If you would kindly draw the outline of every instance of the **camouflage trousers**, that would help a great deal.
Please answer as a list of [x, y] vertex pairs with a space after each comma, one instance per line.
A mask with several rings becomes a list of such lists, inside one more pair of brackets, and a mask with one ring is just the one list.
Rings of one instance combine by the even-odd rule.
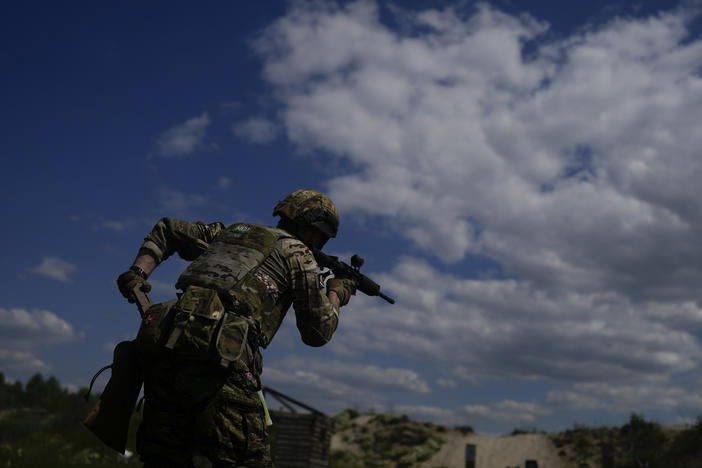
[[190, 363], [164, 361], [145, 365], [145, 397], [143, 419], [137, 434], [137, 449], [145, 468], [181, 468], [268, 467], [272, 466], [264, 413], [262, 405], [254, 389], [244, 388], [239, 377], [235, 373], [225, 374], [200, 361]]

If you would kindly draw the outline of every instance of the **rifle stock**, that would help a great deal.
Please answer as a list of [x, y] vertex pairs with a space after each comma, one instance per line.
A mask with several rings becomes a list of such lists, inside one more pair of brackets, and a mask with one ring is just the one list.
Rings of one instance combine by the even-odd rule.
[[138, 309], [142, 319], [146, 316], [146, 311], [152, 304], [150, 298], [146, 292], [142, 291], [140, 285], [138, 285], [133, 288], [132, 292]]

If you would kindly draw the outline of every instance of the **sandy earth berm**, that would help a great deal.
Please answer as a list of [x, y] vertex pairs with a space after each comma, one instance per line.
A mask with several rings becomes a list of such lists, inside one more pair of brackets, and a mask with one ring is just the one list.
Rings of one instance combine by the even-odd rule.
[[445, 436], [446, 443], [442, 447], [431, 459], [421, 465], [425, 467], [435, 467], [444, 466], [454, 468], [465, 467], [465, 450], [466, 444], [476, 445], [476, 468], [491, 468], [524, 467], [526, 460], [536, 460], [539, 468], [561, 468], [562, 462], [558, 456], [556, 448], [548, 435], [544, 434], [523, 434], [511, 436], [494, 436], [474, 434], [464, 435], [460, 433], [448, 432]]

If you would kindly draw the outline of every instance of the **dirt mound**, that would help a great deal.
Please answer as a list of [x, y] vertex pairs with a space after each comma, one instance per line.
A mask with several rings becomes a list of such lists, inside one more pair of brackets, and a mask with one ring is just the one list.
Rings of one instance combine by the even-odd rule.
[[476, 468], [498, 468], [524, 466], [526, 460], [536, 460], [539, 467], [555, 468], [560, 466], [557, 450], [550, 437], [544, 434], [523, 434], [512, 436], [492, 436], [472, 434], [470, 429], [453, 429], [430, 423], [415, 422], [404, 416], [376, 414], [370, 415], [347, 410], [335, 417], [335, 434], [332, 439], [332, 459], [330, 464], [331, 468], [382, 467], [465, 467], [466, 444], [474, 445], [476, 449]]
[[464, 435], [457, 431], [450, 430], [443, 435], [445, 442], [438, 453], [429, 460], [421, 465], [425, 467], [465, 467], [465, 448], [467, 444], [475, 445], [476, 468], [486, 468], [523, 467], [526, 460], [534, 460], [538, 462], [539, 468], [555, 468], [563, 466], [551, 437], [545, 434], [523, 434], [511, 436], [493, 436], [474, 434]]
[[469, 426], [452, 428], [413, 421], [406, 416], [375, 414], [361, 414], [353, 410], [345, 410], [334, 417], [336, 432], [332, 439], [330, 468], [430, 467], [434, 468], [465, 467], [466, 445], [474, 446], [476, 468], [500, 468], [525, 467], [527, 459], [536, 461], [539, 468], [593, 468], [605, 466], [649, 466], [653, 467], [684, 466], [702, 467], [702, 417], [695, 424], [682, 427], [664, 426], [646, 420], [640, 415], [632, 414], [629, 422], [621, 427], [591, 427], [576, 425], [571, 429], [552, 434], [516, 431], [514, 435], [498, 436], [474, 434]]

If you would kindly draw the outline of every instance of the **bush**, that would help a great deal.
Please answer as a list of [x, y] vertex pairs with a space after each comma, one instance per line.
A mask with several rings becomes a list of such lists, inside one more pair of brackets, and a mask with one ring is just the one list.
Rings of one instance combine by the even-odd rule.
[[546, 432], [542, 430], [532, 427], [526, 427], [522, 428], [514, 428], [511, 434], [512, 436], [526, 434], [546, 434]]
[[330, 455], [329, 466], [331, 468], [364, 468], [364, 464], [361, 458], [356, 454], [352, 452], [343, 450], [333, 450]]
[[460, 426], [455, 426], [454, 429], [460, 432], [464, 435], [475, 433], [472, 427], [468, 425], [462, 425]]
[[357, 410], [349, 408], [343, 410], [339, 413], [332, 417], [333, 427], [333, 432], [338, 432], [342, 431], [346, 429], [353, 423], [350, 422], [361, 414]]
[[666, 460], [667, 465], [672, 466], [702, 466], [702, 417], [698, 417], [696, 424], [690, 428], [680, 432], [674, 438], [667, 453]]
[[661, 456], [666, 450], [667, 437], [660, 426], [655, 423], [646, 421], [642, 415], [632, 413], [628, 424], [624, 425], [620, 430], [620, 436], [625, 443], [627, 450], [635, 461], [647, 462], [651, 468], [660, 467]]

